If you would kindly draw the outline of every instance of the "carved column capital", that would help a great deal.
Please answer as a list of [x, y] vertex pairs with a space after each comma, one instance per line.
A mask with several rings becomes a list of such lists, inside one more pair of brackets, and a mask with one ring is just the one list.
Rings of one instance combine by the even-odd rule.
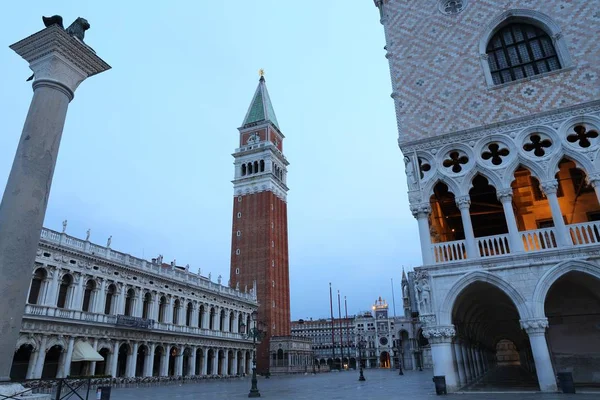
[[500, 202], [503, 203], [512, 201], [513, 194], [513, 190], [511, 188], [507, 188], [505, 189], [501, 189], [497, 190], [497, 197]]
[[457, 334], [453, 325], [448, 325], [446, 326], [437, 326], [425, 327], [423, 330], [423, 336], [428, 339], [431, 344], [451, 343], [452, 339]]
[[455, 200], [457, 207], [461, 210], [466, 209], [467, 211], [470, 207], [471, 203], [470, 196], [460, 196], [462, 197], [457, 197]]
[[521, 328], [525, 330], [529, 335], [537, 335], [544, 334], [549, 325], [547, 318], [533, 318], [535, 319], [520, 320]]
[[592, 187], [596, 188], [596, 186], [600, 185], [600, 173], [594, 173], [596, 174], [591, 174], [587, 176], [587, 181]]
[[411, 211], [413, 215], [416, 219], [424, 218], [428, 218], [428, 217], [431, 212], [431, 205], [428, 203], [420, 203], [416, 204], [411, 204], [410, 207]]
[[554, 180], [547, 181], [540, 183], [540, 187], [545, 194], [548, 195], [552, 194], [556, 194], [558, 190], [558, 182], [555, 178]]

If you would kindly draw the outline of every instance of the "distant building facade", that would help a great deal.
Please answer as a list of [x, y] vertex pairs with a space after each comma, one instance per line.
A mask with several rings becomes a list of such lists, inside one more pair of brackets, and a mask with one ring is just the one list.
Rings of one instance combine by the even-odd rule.
[[269, 373], [273, 375], [284, 374], [312, 372], [313, 360], [314, 356], [312, 348], [312, 340], [308, 338], [293, 336], [272, 336], [269, 341], [270, 349], [270, 360]]
[[255, 291], [238, 290], [222, 285], [200, 275], [189, 272], [188, 268], [162, 263], [162, 257], [147, 261], [111, 249], [110, 244], [102, 246], [89, 242], [89, 236], [84, 240], [43, 228], [32, 272], [32, 279], [19, 341], [15, 350], [11, 374], [12, 379], [50, 378], [83, 375], [106, 375], [117, 377], [181, 376], [200, 375], [236, 375], [251, 372], [252, 342], [244, 336], [252, 314], [258, 307]]
[[270, 350], [269, 341], [271, 336], [289, 336], [291, 332], [287, 219], [287, 170], [288, 162], [283, 153], [283, 144], [284, 136], [280, 129], [267, 89], [264, 77], [260, 77], [259, 83], [239, 132], [239, 146], [233, 154], [235, 171], [233, 183], [234, 187], [230, 283], [233, 288], [257, 287], [259, 329], [263, 330], [267, 335], [257, 348], [257, 370], [261, 373], [268, 372], [270, 361]]
[[577, 386], [600, 384], [600, 341], [597, 334], [600, 323], [600, 114], [600, 42], [595, 27], [600, 21], [597, 3], [585, 0], [435, 1], [374, 0], [384, 27], [386, 56], [389, 63], [399, 136], [398, 142], [404, 156], [410, 208], [418, 223], [424, 266], [415, 269], [414, 289], [425, 337], [430, 340], [435, 375], [444, 375], [450, 392], [472, 383], [493, 367], [523, 369], [521, 377], [531, 376], [541, 391], [557, 391], [557, 372], [571, 373]]

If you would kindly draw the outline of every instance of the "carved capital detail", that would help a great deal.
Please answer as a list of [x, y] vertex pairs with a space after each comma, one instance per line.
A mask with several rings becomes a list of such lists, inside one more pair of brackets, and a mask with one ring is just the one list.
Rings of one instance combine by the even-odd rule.
[[589, 174], [587, 177], [587, 181], [591, 186], [595, 188], [598, 185], [600, 185], [600, 173], [592, 173], [594, 174]]
[[544, 334], [549, 325], [547, 318], [535, 318], [537, 319], [520, 320], [521, 328], [525, 330], [529, 334]]
[[497, 190], [497, 197], [498, 199], [501, 203], [508, 202], [512, 201], [513, 194], [513, 190], [509, 188], [507, 189], [501, 189]]
[[413, 215], [416, 219], [425, 218], [427, 218], [431, 212], [431, 205], [428, 203], [420, 203], [418, 204], [411, 204], [410, 207], [411, 211]]
[[458, 197], [455, 199], [457, 207], [462, 210], [463, 209], [469, 209], [471, 204], [471, 201], [469, 196], [460, 196], [462, 197]]
[[552, 194], [556, 194], [558, 189], [558, 184], [557, 180], [550, 180], [552, 181], [541, 182], [540, 187], [545, 194], [547, 195]]
[[431, 344], [448, 343], [452, 342], [452, 338], [457, 334], [453, 325], [449, 325], [447, 326], [435, 326], [427, 327], [423, 329], [423, 336], [429, 340]]

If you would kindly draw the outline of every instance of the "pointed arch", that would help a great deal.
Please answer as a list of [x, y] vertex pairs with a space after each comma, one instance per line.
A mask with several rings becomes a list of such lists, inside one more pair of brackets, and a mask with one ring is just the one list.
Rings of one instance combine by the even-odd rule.
[[558, 264], [546, 272], [539, 280], [535, 288], [533, 296], [533, 316], [536, 318], [545, 318], [544, 304], [548, 292], [550, 288], [559, 278], [568, 273], [575, 271], [587, 274], [600, 280], [600, 267], [593, 263], [580, 260], [567, 260]]
[[547, 173], [541, 166], [533, 161], [525, 159], [526, 158], [519, 157], [517, 162], [511, 163], [509, 167], [504, 171], [503, 178], [503, 188], [511, 188], [512, 183], [515, 179], [515, 174], [516, 170], [520, 167], [526, 168], [531, 174], [534, 177], [541, 182], [546, 180]]
[[434, 190], [435, 186], [439, 183], [443, 183], [448, 187], [449, 191], [453, 193], [457, 197], [464, 195], [459, 186], [454, 180], [443, 175], [436, 171], [434, 175], [426, 184], [422, 189], [423, 199], [425, 202], [429, 202], [430, 198], [434, 194]]
[[496, 189], [497, 191], [503, 188], [503, 184], [502, 180], [495, 172], [488, 169], [479, 165], [477, 165], [469, 171], [465, 176], [464, 180], [466, 193], [468, 194], [473, 187], [473, 179], [478, 175], [480, 175], [488, 180], [488, 183]]
[[474, 271], [466, 274], [456, 281], [441, 304], [438, 309], [439, 325], [448, 325], [452, 323], [452, 311], [456, 300], [463, 290], [473, 283], [478, 282], [488, 283], [498, 288], [509, 297], [514, 304], [518, 311], [521, 319], [526, 319], [530, 317], [530, 312], [523, 296], [509, 283], [498, 276], [486, 271]]
[[593, 163], [586, 157], [583, 154], [576, 151], [574, 149], [564, 148], [564, 153], [560, 152], [553, 155], [549, 161], [549, 165], [547, 171], [547, 175], [544, 179], [550, 180], [555, 179], [555, 175], [559, 172], [560, 169], [559, 164], [563, 159], [567, 159], [573, 162], [577, 168], [581, 169], [588, 176], [593, 173], [595, 169]]
[[33, 347], [33, 351], [35, 351], [39, 349], [39, 344], [35, 337], [29, 334], [20, 334], [15, 349], [19, 349], [21, 346], [26, 345], [30, 345]]

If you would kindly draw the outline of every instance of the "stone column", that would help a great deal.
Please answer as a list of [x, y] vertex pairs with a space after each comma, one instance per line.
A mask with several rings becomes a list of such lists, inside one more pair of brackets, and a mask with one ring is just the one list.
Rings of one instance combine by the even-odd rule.
[[235, 376], [238, 375], [238, 364], [237, 351], [234, 351], [234, 355], [232, 364], [232, 368], [233, 374], [231, 374]]
[[105, 313], [104, 312], [105, 303], [106, 299], [106, 282], [103, 278], [100, 283], [100, 288], [95, 300], [95, 312], [101, 314]]
[[229, 357], [229, 350], [225, 350], [224, 355], [224, 359], [222, 365], [222, 374], [223, 376], [227, 376], [228, 375]]
[[243, 351], [242, 354], [242, 374], [245, 374], [247, 372], [246, 369], [246, 363], [247, 365], [246, 358], [246, 351]]
[[477, 377], [479, 377], [482, 375], [482, 371], [479, 364], [477, 356], [477, 348], [474, 346], [473, 345], [470, 349], [475, 372]]
[[202, 368], [201, 375], [207, 375], [208, 371], [208, 350], [207, 348], [203, 348], [202, 350], [203, 354], [202, 363]]
[[126, 295], [127, 289], [126, 285], [121, 283], [120, 285], [119, 283], [119, 292], [117, 302], [117, 306], [114, 313], [116, 315], [125, 315]]
[[142, 318], [141, 317], [143, 316], [144, 300], [144, 293], [142, 288], [140, 288], [138, 293], [138, 297], [136, 301], [136, 311], [134, 314], [134, 316]]
[[513, 192], [511, 188], [506, 189], [501, 189], [497, 191], [497, 198], [502, 204], [508, 229], [509, 235], [510, 253], [520, 253], [524, 252], [523, 240], [522, 239], [519, 232], [513, 208], [512, 201]]
[[213, 330], [218, 331], [219, 331], [220, 325], [220, 308], [216, 306], [214, 308], [215, 312], [212, 323], [213, 323]]
[[[89, 374], [90, 376], [94, 376], [95, 375], [96, 365], [96, 361], [94, 361], [90, 363], [90, 367]], [[98, 338], [94, 338], [92, 343], [92, 347], [96, 352], [97, 350], [98, 342]]]
[[229, 332], [229, 331], [230, 314], [228, 310], [225, 310], [225, 314], [223, 327], [223, 331], [225, 332]]
[[469, 210], [471, 202], [469, 196], [462, 196], [455, 199], [457, 207], [459, 208], [465, 236], [465, 246], [467, 250], [467, 258], [469, 259], [480, 258], [480, 253], [478, 247], [476, 243], [473, 231], [472, 223]]
[[161, 358], [160, 369], [160, 376], [168, 376], [169, 365], [169, 361], [170, 347], [171, 346], [163, 345], [164, 352]]
[[165, 319], [164, 322], [170, 324], [174, 323], [173, 322], [173, 300], [171, 296], [167, 296], [166, 299], [167, 299], [165, 309], [165, 316], [164, 314]]
[[81, 311], [82, 309], [82, 304], [84, 288], [84, 283], [85, 277], [83, 274], [79, 274], [77, 281], [77, 285], [73, 296], [73, 300], [70, 307], [72, 309]]
[[239, 324], [239, 313], [235, 312], [234, 313], [234, 319], [232, 328], [233, 328], [232, 332], [235, 333], [239, 333], [239, 328], [238, 330]]
[[481, 351], [479, 347], [478, 346], [475, 350], [476, 361], [478, 366], [479, 372], [480, 370], [480, 375], [483, 376], [485, 372], [484, 366], [483, 365], [483, 361], [481, 355]]
[[47, 343], [47, 339], [48, 339], [46, 335], [42, 335], [39, 350], [38, 356], [36, 362], [35, 369], [32, 378], [35, 379], [40, 379], [42, 375], [44, 363], [47, 351], [46, 347]]
[[198, 326], [198, 316], [199, 318], [198, 311], [198, 307], [197, 303], [193, 302], [192, 305], [192, 310], [190, 323], [190, 327], [197, 328]]
[[454, 360], [452, 344], [452, 340], [455, 334], [455, 330], [452, 324], [447, 326], [438, 326], [426, 327], [423, 332], [424, 337], [428, 339], [431, 347], [431, 352], [433, 360], [433, 372], [434, 376], [444, 375], [448, 392], [455, 392], [458, 388], [458, 379], [457, 374], [454, 368]]
[[[69, 102], [74, 98], [74, 92], [80, 83], [88, 77], [111, 68], [96, 55], [93, 50], [79, 41], [57, 25], [53, 25], [9, 46], [28, 62], [35, 75], [33, 86], [33, 96], [0, 206], [0, 290], [3, 300], [0, 305], [0, 360], [11, 360], [18, 339], [31, 277], [29, 272], [33, 267], [44, 219], [61, 138]], [[0, 381], [10, 381], [11, 362], [2, 362], [0, 366]]]
[[175, 362], [175, 375], [178, 376], [182, 376], [183, 374], [183, 355], [184, 351], [183, 347], [179, 347], [177, 350], [177, 354]]
[[128, 356], [126, 371], [126, 376], [129, 377], [135, 377], [135, 375], [137, 364], [137, 355], [139, 347], [139, 343], [134, 341], [132, 351]]
[[410, 205], [413, 216], [417, 219], [419, 231], [422, 257], [424, 265], [429, 265], [434, 263], [429, 224], [429, 216], [431, 212], [431, 206], [427, 203], [421, 203], [421, 204]]
[[210, 315], [208, 306], [207, 305], [204, 309], [202, 319], [202, 328], [205, 329], [209, 329], [209, 321]]
[[30, 357], [26, 374], [26, 379], [34, 379], [34, 375], [38, 357], [39, 357], [40, 353], [41, 353], [39, 348], [35, 348], [32, 352], [30, 356]]
[[600, 204], [600, 174], [596, 173], [597, 174], [591, 174], [587, 176], [587, 180], [590, 185], [594, 188], [597, 198]]
[[71, 363], [73, 351], [74, 349], [74, 344], [75, 338], [70, 336], [69, 340], [66, 353], [65, 354], [62, 367], [63, 369], [63, 373], [61, 377], [68, 377], [70, 374]]
[[188, 360], [188, 376], [192, 376], [197, 375], [196, 368], [196, 364], [197, 348], [192, 346], [191, 350], [191, 354]]
[[541, 392], [553, 392], [557, 391], [557, 386], [553, 368], [546, 340], [545, 333], [548, 326], [548, 322], [547, 318], [540, 318], [536, 319], [521, 320], [521, 327], [525, 330], [529, 337], [539, 384]]
[[219, 352], [217, 349], [213, 349], [214, 353], [213, 362], [212, 374], [214, 375], [218, 375], [220, 371], [218, 371], [218, 364], [219, 356]]
[[54, 267], [52, 273], [52, 278], [47, 290], [45, 299], [44, 304], [48, 306], [56, 306], [57, 302], [57, 298], [59, 283], [59, 274], [60, 270], [58, 267]]
[[453, 348], [455, 355], [457, 366], [459, 381], [461, 386], [465, 386], [468, 382], [466, 377], [464, 361], [462, 351], [462, 347], [459, 340], [455, 340], [453, 344]]
[[110, 374], [113, 378], [117, 376], [117, 369], [119, 352], [120, 342], [116, 340], [113, 346], [113, 352], [111, 357]]
[[159, 321], [160, 303], [160, 294], [158, 293], [153, 293], [152, 298], [152, 317], [155, 321]]
[[557, 197], [558, 183], [556, 179], [549, 181], [543, 182], [539, 185], [547, 197], [551, 210], [556, 236], [557, 244], [559, 247], [572, 246], [572, 242], [568, 233], [563, 217]]
[[145, 360], [144, 367], [144, 371], [143, 376], [146, 377], [151, 377], [153, 374], [153, 368], [156, 345], [156, 344], [153, 343], [147, 346], [149, 350]]

